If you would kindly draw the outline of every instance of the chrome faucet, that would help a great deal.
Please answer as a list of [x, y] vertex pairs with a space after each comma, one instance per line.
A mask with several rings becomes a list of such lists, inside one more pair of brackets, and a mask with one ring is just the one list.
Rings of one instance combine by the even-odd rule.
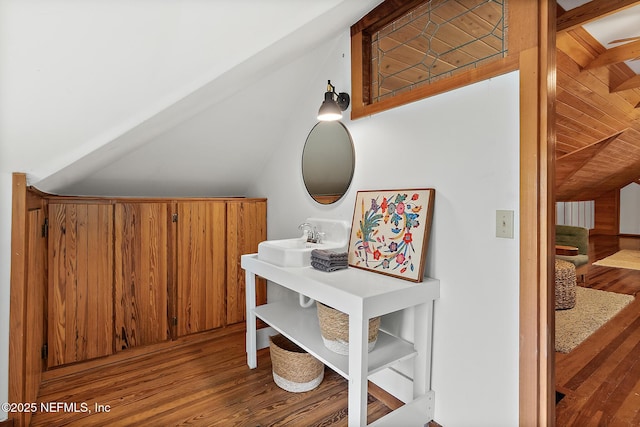
[[308, 243], [317, 243], [319, 239], [319, 234], [316, 227], [313, 225], [309, 223], [305, 222], [305, 223], [300, 224], [298, 228], [306, 233]]

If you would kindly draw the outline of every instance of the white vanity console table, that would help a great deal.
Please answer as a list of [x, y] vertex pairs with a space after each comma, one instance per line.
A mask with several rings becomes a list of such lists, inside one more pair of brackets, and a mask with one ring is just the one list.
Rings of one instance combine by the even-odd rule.
[[[367, 377], [400, 361], [413, 358], [413, 400], [370, 425], [375, 426], [422, 426], [433, 418], [433, 392], [430, 388], [431, 378], [431, 362], [433, 301], [439, 297], [439, 280], [426, 279], [419, 284], [353, 268], [327, 273], [310, 267], [294, 268], [281, 267], [259, 260], [255, 254], [241, 256], [241, 264], [246, 273], [247, 364], [253, 370], [257, 365], [257, 344], [256, 317], [265, 322], [348, 380], [348, 426], [367, 426]], [[284, 287], [330, 306], [349, 315], [349, 356], [339, 355], [327, 349], [322, 342], [315, 306], [311, 308], [302, 308], [297, 301], [280, 301], [255, 307], [255, 279], [256, 275], [272, 281]], [[415, 314], [414, 319], [415, 343], [410, 343], [380, 330], [375, 348], [367, 353], [368, 322], [370, 318], [405, 309], [414, 306]]]

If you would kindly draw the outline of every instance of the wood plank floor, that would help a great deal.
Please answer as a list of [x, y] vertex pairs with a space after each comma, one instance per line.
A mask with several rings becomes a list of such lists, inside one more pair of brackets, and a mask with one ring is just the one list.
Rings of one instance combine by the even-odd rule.
[[[37, 412], [32, 419], [31, 426], [172, 426], [176, 425], [265, 427], [270, 426], [347, 426], [347, 381], [326, 367], [324, 380], [317, 389], [304, 393], [291, 393], [278, 388], [273, 381], [268, 348], [258, 352], [258, 369], [250, 370], [246, 365], [244, 331], [237, 328], [229, 334], [185, 343], [176, 348], [107, 363], [103, 361], [86, 364], [85, 369], [79, 366], [49, 371], [41, 387], [39, 402], [77, 404], [77, 412], [70, 412], [68, 407], [58, 412]], [[371, 423], [402, 404], [371, 384], [368, 405], [368, 419]], [[96, 405], [101, 405], [109, 411], [97, 412]], [[90, 412], [83, 412], [83, 403]]]
[[[307, 393], [290, 393], [280, 389], [273, 383], [268, 349], [260, 351], [258, 368], [250, 371], [245, 364], [244, 332], [230, 328], [228, 334], [182, 343], [178, 348], [161, 350], [127, 359], [117, 358], [112, 362], [98, 362], [48, 372], [41, 387], [39, 402], [77, 403], [79, 412], [37, 412], [32, 419], [31, 426], [147, 426], [193, 425], [198, 426], [342, 426], [347, 424], [347, 382], [330, 370], [325, 370], [325, 379], [318, 389]], [[640, 298], [636, 297], [622, 312], [569, 354], [556, 353], [556, 388], [566, 395], [556, 407], [557, 426], [640, 426]], [[634, 295], [640, 293], [640, 271], [591, 266], [586, 287]], [[601, 237], [590, 238], [590, 256], [592, 260], [600, 259], [621, 249], [640, 249], [640, 239]], [[398, 401], [370, 386], [368, 406], [369, 422], [377, 419], [400, 405]], [[96, 412], [96, 404], [110, 407], [108, 412]], [[83, 402], [91, 412], [82, 412]]]
[[[640, 297], [640, 271], [596, 266], [591, 266], [585, 286], [607, 291], [635, 295], [636, 299], [573, 351], [567, 354], [556, 353], [556, 378], [557, 390], [567, 395], [556, 405], [556, 414], [557, 426], [640, 426]], [[640, 239], [603, 236], [591, 236], [590, 241], [590, 260], [596, 261], [614, 253], [621, 249], [631, 249], [640, 250]]]

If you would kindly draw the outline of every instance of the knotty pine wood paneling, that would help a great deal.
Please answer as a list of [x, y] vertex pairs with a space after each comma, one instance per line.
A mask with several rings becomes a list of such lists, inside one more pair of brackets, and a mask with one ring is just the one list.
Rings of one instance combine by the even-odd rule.
[[143, 345], [156, 343], [170, 339], [168, 320], [168, 306], [169, 256], [170, 250], [168, 242], [171, 204], [167, 202], [122, 202], [115, 205], [115, 288], [114, 297], [116, 351]]
[[618, 235], [619, 231], [619, 225], [620, 193], [618, 189], [607, 193], [595, 199], [595, 226], [591, 233], [597, 235]]
[[[237, 323], [245, 320], [245, 276], [244, 271], [241, 267], [241, 255], [245, 254], [256, 253], [260, 242], [266, 240], [267, 236], [266, 229], [266, 213], [267, 205], [266, 200], [227, 201], [227, 324]], [[257, 277], [256, 287], [257, 301], [258, 305], [266, 303], [266, 280]]]
[[113, 291], [113, 206], [106, 204], [62, 204], [50, 203], [49, 208], [49, 273], [48, 296], [48, 336], [49, 352], [48, 363], [49, 367], [112, 354], [113, 350], [113, 314], [111, 302]]
[[225, 303], [226, 223], [226, 205], [224, 201], [199, 201], [195, 202], [178, 202], [177, 243], [177, 275], [177, 334], [179, 336], [224, 326], [226, 319]]

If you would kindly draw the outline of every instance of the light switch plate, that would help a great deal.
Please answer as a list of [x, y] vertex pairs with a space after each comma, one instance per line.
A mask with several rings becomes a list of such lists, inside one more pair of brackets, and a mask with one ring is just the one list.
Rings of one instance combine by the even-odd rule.
[[496, 210], [496, 237], [514, 239], [514, 211], [510, 210]]

